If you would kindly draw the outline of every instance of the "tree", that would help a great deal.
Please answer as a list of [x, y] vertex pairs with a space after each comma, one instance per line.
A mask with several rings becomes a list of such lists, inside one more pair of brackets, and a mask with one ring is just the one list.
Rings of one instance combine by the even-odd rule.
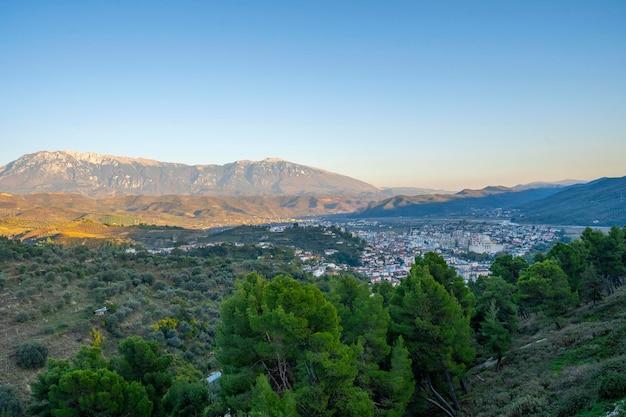
[[125, 339], [119, 343], [118, 348], [120, 356], [113, 361], [112, 368], [120, 374], [126, 381], [135, 381], [141, 383], [145, 388], [151, 401], [155, 404], [161, 399], [171, 385], [172, 380], [171, 376], [167, 371], [173, 359], [172, 355], [168, 354], [161, 354], [157, 342], [153, 341], [146, 341], [136, 335]]
[[129, 382], [123, 379], [118, 373], [107, 368], [109, 364], [102, 356], [99, 348], [82, 348], [73, 360], [63, 360], [49, 359], [46, 372], [38, 374], [36, 380], [31, 384], [33, 400], [30, 411], [33, 415], [42, 417], [125, 416], [129, 415], [138, 416], [150, 416], [152, 409], [152, 404], [147, 395], [145, 388], [139, 382]]
[[249, 415], [253, 417], [299, 417], [297, 410], [297, 404], [296, 399], [293, 393], [289, 391], [285, 392], [282, 398], [272, 390], [270, 383], [265, 375], [259, 375], [251, 394], [251, 401], [252, 405]]
[[161, 407], [166, 417], [177, 417], [198, 416], [202, 414], [208, 404], [208, 400], [209, 392], [206, 386], [201, 382], [192, 382], [182, 379], [176, 379], [161, 401]]
[[498, 314], [499, 310], [495, 298], [492, 298], [489, 307], [485, 313], [485, 318], [481, 323], [480, 334], [482, 337], [483, 343], [487, 348], [488, 351], [495, 355], [497, 359], [496, 370], [501, 369], [502, 359], [511, 347], [511, 334], [510, 330], [506, 328], [504, 323], [498, 318]]
[[448, 291], [451, 295], [457, 299], [463, 308], [465, 315], [469, 317], [473, 316], [476, 302], [475, 297], [466, 285], [463, 279], [456, 271], [453, 267], [448, 266], [444, 258], [440, 255], [434, 252], [427, 252], [422, 258], [417, 257], [415, 261], [415, 265], [427, 267], [430, 275]]
[[0, 416], [5, 417], [20, 417], [24, 414], [25, 410], [24, 405], [19, 397], [17, 392], [13, 386], [9, 385], [0, 385]]
[[394, 289], [393, 285], [387, 280], [383, 280], [373, 285], [372, 291], [377, 294], [380, 294], [383, 298], [383, 307], [388, 308]]
[[477, 298], [477, 313], [472, 319], [472, 324], [477, 333], [477, 341], [498, 358], [497, 370], [501, 368], [501, 360], [510, 347], [510, 339], [517, 330], [518, 324], [518, 308], [513, 299], [516, 287], [509, 283], [499, 276], [480, 276], [471, 287]]
[[340, 341], [339, 319], [333, 305], [325, 299], [319, 289], [312, 285], [303, 285], [289, 276], [279, 275], [269, 282], [254, 274], [250, 274], [237, 284], [237, 291], [222, 303], [222, 321], [218, 333], [216, 356], [223, 368], [223, 375], [220, 380], [224, 401], [232, 411], [250, 412], [254, 405], [251, 400], [259, 376], [264, 375], [273, 391], [284, 400], [294, 394], [299, 414], [310, 416], [344, 415], [349, 416], [368, 416], [373, 414], [373, 405], [364, 391], [353, 385], [357, 372], [355, 351]]
[[[471, 331], [469, 321], [457, 299], [449, 294], [447, 290], [430, 275], [428, 266], [413, 265], [410, 273], [395, 289], [390, 306], [391, 323], [390, 328], [392, 337], [402, 336], [411, 358], [414, 377], [416, 381], [427, 395], [427, 402], [452, 415], [460, 409], [451, 377], [461, 377], [466, 366], [474, 359], [473, 349], [469, 347]], [[413, 413], [419, 413], [419, 408], [423, 407], [418, 396], [414, 395], [412, 403]], [[441, 385], [447, 388], [449, 397], [447, 401], [440, 393]]]
[[386, 415], [389, 417], [400, 417], [404, 415], [407, 406], [415, 390], [415, 383], [411, 365], [410, 353], [404, 344], [403, 338], [399, 336], [391, 351], [390, 369], [386, 376], [386, 383], [383, 387], [380, 400], [381, 408], [388, 410]]
[[580, 252], [570, 245], [559, 242], [558, 241], [550, 250], [547, 255], [548, 258], [555, 259], [566, 274], [572, 291], [578, 291], [580, 288], [581, 274], [584, 268], [581, 258]]
[[581, 300], [587, 303], [592, 301], [595, 306], [595, 303], [603, 298], [602, 290], [605, 287], [603, 278], [598, 273], [594, 265], [592, 264], [585, 268], [581, 275], [581, 285], [580, 294]]
[[624, 231], [614, 225], [606, 236], [600, 230], [594, 230], [588, 227], [581, 233], [581, 239], [587, 251], [589, 263], [593, 264], [599, 274], [605, 279], [607, 294], [611, 295], [614, 287], [622, 284], [620, 278], [625, 270], [623, 259], [626, 246], [624, 238]]
[[329, 298], [335, 307], [340, 320], [341, 328], [341, 341], [348, 345], [359, 345], [363, 347], [363, 361], [375, 364], [381, 363], [389, 353], [391, 349], [386, 340], [389, 321], [388, 311], [383, 306], [383, 296], [371, 293], [368, 284], [361, 283], [351, 276], [344, 275], [332, 281], [330, 291]]
[[48, 361], [46, 371], [38, 374], [35, 380], [30, 383], [34, 402], [31, 404], [29, 412], [33, 415], [43, 417], [52, 417], [49, 397], [52, 387], [58, 386], [60, 380], [63, 375], [71, 371], [74, 368], [69, 360], [59, 360], [52, 358]]
[[549, 259], [542, 262], [535, 263], [526, 270], [521, 273], [518, 282], [518, 289], [517, 298], [519, 302], [531, 311], [537, 312], [541, 311], [554, 320], [558, 328], [559, 326], [559, 317], [563, 314], [570, 308], [576, 305], [578, 298], [577, 294], [571, 292], [566, 275], [555, 260]]
[[521, 271], [527, 269], [529, 265], [522, 257], [514, 257], [507, 253], [506, 255], [498, 256], [494, 261], [490, 268], [491, 274], [494, 276], [498, 276], [502, 278], [507, 282], [513, 285], [516, 285]]
[[17, 363], [21, 368], [28, 369], [37, 369], [45, 366], [48, 355], [48, 347], [41, 342], [33, 340], [34, 341], [26, 341], [20, 344], [17, 354]]
[[342, 328], [341, 341], [354, 349], [357, 354], [357, 363], [358, 372], [355, 384], [367, 392], [375, 405], [376, 416], [393, 416], [402, 414], [414, 389], [409, 356], [402, 340], [396, 341], [393, 351], [387, 342], [389, 319], [389, 313], [383, 305], [383, 295], [371, 293], [369, 284], [360, 282], [350, 275], [342, 275], [331, 281], [328, 297], [337, 310]]
[[143, 386], [137, 382], [127, 382], [119, 374], [103, 368], [94, 370], [76, 370], [66, 373], [59, 379], [58, 384], [51, 386], [48, 398], [48, 407], [53, 416], [73, 417], [92, 416], [150, 416], [152, 409], [152, 405]]

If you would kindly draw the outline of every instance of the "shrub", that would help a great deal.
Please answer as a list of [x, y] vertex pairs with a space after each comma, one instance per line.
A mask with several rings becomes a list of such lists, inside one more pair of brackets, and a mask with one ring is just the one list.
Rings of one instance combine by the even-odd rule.
[[613, 371], [609, 371], [609, 372], [600, 376], [600, 383], [599, 394], [601, 398], [606, 399], [617, 399], [626, 396], [626, 376], [620, 373]]
[[27, 312], [21, 311], [16, 316], [16, 321], [19, 323], [24, 323], [28, 321], [29, 319], [29, 315]]
[[548, 407], [548, 402], [546, 396], [527, 394], [513, 401], [505, 410], [509, 411], [505, 414], [509, 417], [521, 417], [545, 411]]
[[167, 288], [167, 284], [165, 282], [161, 281], [156, 281], [154, 284], [153, 288], [157, 291], [166, 289]]
[[592, 393], [588, 392], [578, 392], [565, 397], [561, 401], [557, 413], [557, 417], [568, 417], [577, 415], [579, 412], [589, 410], [594, 403], [594, 399]]
[[45, 314], [50, 313], [53, 309], [53, 307], [51, 303], [47, 301], [45, 302], [44, 302], [40, 305], [40, 309], [41, 313]]
[[8, 385], [0, 385], [0, 416], [5, 417], [19, 417], [24, 414], [25, 408], [22, 402], [18, 396], [16, 390], [12, 386]]
[[167, 344], [173, 347], [177, 348], [181, 348], [184, 344], [184, 342], [177, 336], [170, 338], [167, 339]]
[[39, 341], [26, 341], [19, 345], [17, 356], [17, 363], [21, 368], [28, 369], [36, 369], [45, 366], [48, 355], [48, 347]]
[[47, 335], [54, 334], [55, 330], [53, 326], [49, 325], [47, 325], [42, 328], [42, 332]]

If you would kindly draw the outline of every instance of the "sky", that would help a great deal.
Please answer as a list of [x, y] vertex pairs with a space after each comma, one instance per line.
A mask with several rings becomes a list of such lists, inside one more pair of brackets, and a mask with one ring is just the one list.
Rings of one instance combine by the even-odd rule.
[[74, 150], [189, 164], [220, 164], [273, 157], [346, 175], [381, 187], [406, 186], [451, 190], [499, 185], [512, 186], [536, 181], [581, 180], [626, 176], [626, 2], [622, 0], [426, 1], [293, 1], [126, 1], [24, 1], [0, 0], [0, 167], [26, 154], [46, 150]]

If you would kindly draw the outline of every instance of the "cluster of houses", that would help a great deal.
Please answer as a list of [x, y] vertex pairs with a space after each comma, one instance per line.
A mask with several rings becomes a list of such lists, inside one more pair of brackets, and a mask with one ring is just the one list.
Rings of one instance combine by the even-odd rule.
[[403, 231], [391, 230], [379, 222], [352, 224], [356, 235], [368, 242], [369, 248], [362, 256], [362, 266], [355, 270], [368, 276], [373, 283], [386, 280], [396, 283], [408, 274], [416, 256], [431, 251], [442, 254], [448, 265], [453, 266], [466, 281], [475, 280], [479, 275], [489, 275], [490, 261], [467, 261], [470, 253], [491, 255], [507, 253], [517, 256], [523, 256], [532, 252], [537, 245], [555, 243], [560, 237], [561, 231], [550, 226], [519, 225], [508, 222], [476, 223], [458, 222], [454, 223], [428, 224], [407, 228]]

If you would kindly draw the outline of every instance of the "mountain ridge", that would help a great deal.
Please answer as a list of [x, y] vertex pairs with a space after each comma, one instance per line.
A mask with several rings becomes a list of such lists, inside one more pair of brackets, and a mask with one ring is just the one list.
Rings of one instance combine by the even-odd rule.
[[485, 214], [490, 211], [506, 210], [513, 214], [511, 220], [521, 222], [568, 225], [611, 226], [615, 224], [626, 225], [626, 177], [608, 178], [603, 177], [586, 183], [577, 183], [567, 186], [551, 186], [539, 188], [509, 187], [498, 186], [488, 187], [478, 190], [463, 190], [455, 194], [444, 195], [398, 196], [373, 202], [353, 215], [357, 217], [435, 217], [448, 216], [455, 217], [471, 216], [481, 213]]
[[98, 197], [127, 194], [142, 195], [166, 195], [171, 194], [205, 196], [288, 195], [320, 194], [325, 195], [349, 195], [378, 194], [382, 189], [353, 178], [324, 170], [294, 163], [277, 158], [267, 158], [261, 161], [242, 160], [222, 165], [190, 165], [139, 158], [130, 158], [90, 152], [62, 151], [42, 151], [25, 155], [0, 168], [0, 191], [21, 195], [36, 192], [66, 192]]

